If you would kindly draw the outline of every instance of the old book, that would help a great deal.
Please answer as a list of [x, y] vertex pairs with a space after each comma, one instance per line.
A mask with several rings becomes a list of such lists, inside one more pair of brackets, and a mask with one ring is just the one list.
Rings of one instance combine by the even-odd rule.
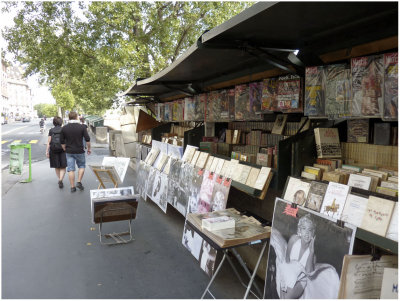
[[257, 153], [256, 164], [259, 165], [264, 166], [268, 166], [268, 154], [262, 153]]
[[381, 290], [380, 299], [393, 299], [398, 300], [398, 268], [389, 268], [385, 267], [383, 270], [382, 285]]
[[249, 175], [245, 184], [248, 186], [253, 187], [253, 189], [255, 185], [259, 174], [261, 169], [256, 168], [252, 167], [250, 171]]
[[285, 190], [283, 199], [297, 204], [303, 206], [305, 203], [311, 184], [311, 183], [303, 181], [299, 179], [293, 177], [289, 177], [287, 181], [286, 189]]
[[398, 183], [398, 177], [396, 176], [390, 176], [392, 177], [388, 177], [388, 181], [396, 183]]
[[385, 188], [389, 188], [394, 190], [398, 190], [398, 183], [393, 182], [389, 181], [381, 181], [381, 182], [380, 186]]
[[207, 160], [209, 156], [209, 153], [204, 152], [200, 152], [199, 158], [198, 159], [195, 165], [196, 167], [203, 168], [205, 167]]
[[167, 161], [164, 167], [163, 172], [168, 175], [169, 175], [170, 170], [172, 162], [175, 160], [176, 160], [176, 159], [169, 156]]
[[374, 191], [375, 192], [378, 186], [379, 185], [380, 185], [381, 180], [382, 179], [377, 176], [366, 172], [367, 173], [359, 173], [362, 175], [370, 177], [371, 179], [370, 191]]
[[316, 175], [317, 178], [315, 179], [320, 180], [322, 176], [322, 172], [320, 168], [309, 166], [304, 166], [304, 170], [305, 172], [310, 173]]
[[378, 192], [386, 195], [395, 197], [398, 196], [398, 190], [394, 190], [389, 188], [383, 187], [378, 186], [376, 190], [376, 192]]
[[196, 166], [196, 163], [200, 155], [200, 151], [196, 150], [190, 162], [191, 165]]
[[361, 172], [362, 170], [362, 168], [357, 166], [347, 165], [349, 164], [343, 164], [342, 167], [342, 169], [346, 169], [354, 172]]
[[152, 149], [150, 153], [151, 153], [151, 154], [148, 160], [147, 159], [147, 163], [146, 161], [144, 162], [150, 165], [154, 165], [153, 164], [156, 160], [160, 152], [160, 150], [158, 149]]
[[398, 119], [398, 53], [396, 52], [394, 53], [388, 53], [384, 54], [384, 111], [384, 115], [383, 113], [384, 118], [393, 119]]
[[214, 157], [214, 159], [210, 167], [210, 172], [215, 172], [215, 171], [220, 160], [220, 158]]
[[366, 230], [384, 237], [386, 236], [387, 231], [393, 211], [395, 202], [386, 199], [380, 198], [374, 196], [370, 196], [368, 202], [365, 215], [361, 224], [360, 227]]
[[372, 255], [345, 255], [343, 261], [343, 266], [340, 278], [340, 287], [338, 297], [340, 299], [379, 299], [381, 292], [383, 273], [384, 269], [388, 267], [397, 267], [398, 263], [397, 256], [384, 255], [378, 260], [373, 260]]
[[231, 144], [232, 144], [233, 134], [233, 130], [228, 129], [224, 132], [226, 133], [225, 139], [226, 143]]
[[277, 80], [278, 79], [274, 78], [263, 79], [262, 90], [262, 96], [261, 111], [265, 113], [272, 112], [276, 110], [277, 110]]
[[216, 217], [206, 218], [202, 219], [202, 229], [205, 229], [209, 231], [221, 230], [224, 229], [235, 228], [235, 219], [229, 216], [218, 216]]
[[325, 116], [325, 99], [323, 83], [324, 81], [324, 75], [323, 66], [319, 66], [317, 67], [307, 67], [305, 71], [305, 103], [304, 114], [307, 116]]
[[199, 147], [188, 145], [187, 146], [184, 153], [182, 157], [182, 161], [187, 162], [191, 162], [192, 159], [195, 152], [198, 148]]
[[[267, 239], [270, 235], [270, 227], [263, 227], [253, 222], [247, 217], [239, 214], [239, 212], [232, 208], [201, 214], [189, 213], [187, 216], [187, 221], [197, 229], [211, 239], [219, 246], [223, 248], [237, 245], [261, 239]], [[225, 216], [232, 217], [235, 221], [235, 229], [225, 229], [212, 231], [212, 232], [202, 228], [201, 225], [203, 219], [208, 218], [220, 217]]]
[[335, 171], [331, 171], [329, 172], [324, 172], [322, 178], [323, 181], [326, 181], [339, 183], [343, 182], [343, 175]]
[[339, 138], [338, 129], [336, 128], [315, 128], [314, 131], [316, 144], [317, 154], [318, 158], [336, 158], [341, 157], [341, 147]]
[[336, 116], [349, 116], [351, 111], [351, 103], [352, 99], [351, 92], [351, 81], [350, 70], [346, 64], [333, 64], [324, 67], [325, 83], [325, 115], [333, 117]]
[[395, 205], [393, 212], [388, 229], [386, 234], [386, 238], [390, 239], [394, 241], [398, 241], [398, 202], [396, 202]]
[[347, 120], [347, 142], [356, 143], [368, 143], [369, 133], [369, 120], [367, 119], [349, 119], [351, 120]]
[[329, 185], [321, 182], [313, 181], [312, 180], [310, 187], [307, 197], [305, 205], [306, 208], [319, 212], [320, 212], [321, 207], [323, 199], [325, 195], [326, 190], [328, 186]]
[[221, 171], [225, 162], [225, 160], [221, 158], [219, 158], [217, 165], [215, 169], [215, 173], [219, 175], [221, 174]]
[[384, 181], [386, 181], [388, 177], [388, 173], [381, 170], [378, 170], [365, 168], [363, 169], [363, 173], [369, 173], [373, 175], [375, 175], [382, 179]]
[[301, 173], [301, 177], [306, 179], [313, 180], [317, 180], [317, 175], [303, 171]]
[[333, 168], [329, 165], [325, 165], [319, 164], [314, 163], [316, 164], [313, 164], [313, 168], [314, 167], [320, 168], [323, 172], [331, 171], [332, 169]]
[[258, 176], [256, 182], [254, 186], [255, 189], [262, 190], [265, 188], [267, 183], [271, 176], [272, 172], [271, 173], [271, 168], [267, 167], [262, 167]]
[[162, 153], [160, 157], [161, 157], [156, 167], [159, 171], [162, 171], [167, 162], [169, 157], [168, 156], [166, 153]]
[[236, 144], [238, 143], [239, 131], [240, 130], [234, 130], [233, 134], [232, 143], [232, 144]]
[[227, 177], [228, 173], [229, 163], [231, 161], [227, 160], [224, 160], [223, 163], [222, 167], [219, 174], [223, 176], [223, 177]]
[[274, 125], [271, 132], [273, 134], [277, 134], [282, 135], [283, 132], [285, 127], [288, 115], [284, 114], [281, 114], [277, 115], [275, 120]]
[[349, 223], [356, 226], [356, 227], [360, 227], [362, 221], [367, 207], [368, 202], [368, 198], [360, 196], [353, 194], [349, 193], [347, 197], [345, 205], [340, 219], [345, 222]]
[[372, 181], [371, 177], [355, 174], [350, 174], [349, 179], [347, 184], [348, 186], [360, 188], [365, 190], [369, 190], [371, 185], [371, 181]]
[[390, 145], [390, 130], [391, 126], [390, 123], [374, 123], [374, 144], [379, 145]]
[[237, 177], [237, 182], [239, 182], [243, 184], [245, 184], [249, 175], [251, 168], [251, 166], [246, 165], [242, 165], [241, 172], [238, 178]]
[[215, 158], [215, 157], [210, 155], [208, 158], [207, 163], [206, 161], [205, 169], [209, 171], [211, 170], [211, 167]]
[[327, 189], [322, 205], [321, 211], [320, 212], [329, 216], [335, 219], [339, 219], [342, 213], [350, 188], [349, 186], [337, 183], [330, 182]]
[[352, 89], [353, 100], [352, 105], [352, 116], [373, 116], [380, 117], [383, 113], [383, 73], [384, 75], [383, 59], [383, 55], [371, 55], [373, 56], [360, 57], [351, 59]]

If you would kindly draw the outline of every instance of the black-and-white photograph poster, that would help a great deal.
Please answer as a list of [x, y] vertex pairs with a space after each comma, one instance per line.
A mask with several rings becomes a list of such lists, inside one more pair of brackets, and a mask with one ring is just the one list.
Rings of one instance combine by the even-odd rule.
[[199, 194], [203, 180], [203, 175], [204, 171], [199, 168], [195, 167], [193, 170], [193, 173], [191, 179], [191, 183], [189, 184], [187, 196], [188, 196], [188, 213], [197, 213], [198, 208], [198, 204]]
[[179, 184], [181, 170], [183, 161], [179, 160], [177, 160], [173, 162], [172, 161], [170, 169], [169, 178], [173, 180], [174, 181]]
[[187, 199], [186, 195], [176, 182], [170, 179], [169, 178], [168, 184], [167, 201], [175, 208], [184, 216], [186, 216], [187, 204]]
[[182, 166], [180, 174], [179, 183], [179, 185], [183, 190], [187, 195], [188, 193], [188, 188], [191, 182], [191, 178], [194, 171], [194, 166], [193, 166], [189, 163], [183, 163]]
[[183, 232], [182, 243], [186, 248], [196, 259], [197, 260], [199, 260], [200, 252], [202, 246], [203, 238], [195, 231], [185, 223], [184, 231]]
[[174, 181], [169, 178], [168, 179], [168, 185], [167, 198], [167, 202], [171, 204], [172, 205], [175, 193], [175, 191], [178, 187], [178, 184]]
[[139, 194], [141, 194], [143, 184], [144, 166], [145, 165], [144, 161], [140, 160], [138, 163], [136, 174], [137, 175], [135, 183], [135, 191]]
[[152, 195], [151, 199], [162, 209], [165, 214], [167, 210], [167, 202], [168, 180], [168, 176], [165, 174], [157, 170], [153, 187]]
[[225, 209], [232, 180], [231, 179], [227, 180], [227, 179], [221, 176], [217, 175], [216, 178], [214, 185], [212, 194], [211, 207], [211, 211], [216, 211]]
[[200, 256], [199, 260], [201, 269], [207, 273], [210, 277], [213, 275], [214, 271], [215, 264], [217, 252], [211, 245], [204, 240], [203, 239], [202, 246], [200, 252]]
[[157, 169], [151, 166], [150, 169], [149, 174], [147, 180], [147, 190], [146, 192], [147, 196], [151, 198], [152, 196], [153, 188], [157, 172]]
[[147, 198], [147, 191], [148, 179], [151, 167], [150, 165], [146, 164], [144, 164], [143, 173], [143, 184], [141, 194], [141, 196], [146, 202]]
[[272, 226], [267, 266], [266, 289], [266, 298], [273, 299], [336, 299], [338, 295], [340, 278], [344, 255], [352, 253], [356, 227], [346, 224], [342, 227], [338, 226], [334, 219], [300, 206], [292, 207], [292, 203], [276, 197]]

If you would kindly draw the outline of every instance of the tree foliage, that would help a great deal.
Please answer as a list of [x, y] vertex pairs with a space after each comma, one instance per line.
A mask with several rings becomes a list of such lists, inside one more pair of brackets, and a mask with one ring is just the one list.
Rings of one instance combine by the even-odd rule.
[[6, 2], [5, 10], [18, 10], [14, 26], [8, 28], [2, 33], [7, 42], [7, 50], [12, 53], [19, 62], [26, 66], [27, 75], [35, 73], [39, 74], [41, 82], [49, 86], [58, 105], [67, 110], [71, 104], [79, 107], [88, 113], [94, 113], [110, 107], [115, 100], [117, 94], [127, 89], [135, 79], [151, 76], [169, 65], [191, 46], [204, 31], [220, 24], [250, 6], [252, 2], [149, 2], [145, 1], [119, 2], [91, 2], [87, 5], [82, 2], [76, 7], [76, 2], [58, 2]]
[[44, 115], [48, 117], [53, 117], [57, 115], [57, 106], [53, 104], [42, 103], [40, 104], [36, 104], [34, 107], [35, 110], [37, 110], [38, 117], [42, 118]]

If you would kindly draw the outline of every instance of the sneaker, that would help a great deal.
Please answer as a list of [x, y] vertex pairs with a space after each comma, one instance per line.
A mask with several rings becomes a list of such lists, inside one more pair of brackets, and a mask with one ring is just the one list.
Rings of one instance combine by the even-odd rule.
[[71, 193], [76, 192], [76, 187], [72, 187], [71, 189]]
[[62, 181], [58, 181], [58, 185], [60, 189], [63, 188], [63, 182]]
[[83, 189], [84, 191], [84, 187], [81, 182], [77, 182], [76, 187], [82, 191]]

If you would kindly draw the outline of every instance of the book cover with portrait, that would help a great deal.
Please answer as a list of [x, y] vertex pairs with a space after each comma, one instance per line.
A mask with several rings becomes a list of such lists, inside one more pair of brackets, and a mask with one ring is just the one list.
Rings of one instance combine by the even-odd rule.
[[340, 278], [344, 255], [352, 253], [356, 229], [353, 225], [346, 224], [339, 226], [333, 219], [308, 209], [299, 206], [293, 207], [292, 203], [276, 197], [275, 204], [267, 265], [266, 280], [266, 298], [271, 299], [336, 299], [339, 291]]

